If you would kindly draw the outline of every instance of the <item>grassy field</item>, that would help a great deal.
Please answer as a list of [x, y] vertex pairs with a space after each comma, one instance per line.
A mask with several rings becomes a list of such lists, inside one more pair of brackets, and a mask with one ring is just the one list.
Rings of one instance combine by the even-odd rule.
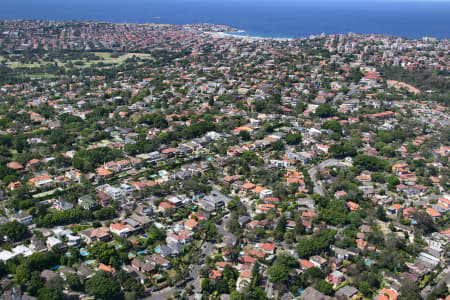
[[[123, 63], [126, 59], [135, 56], [141, 59], [150, 59], [152, 55], [143, 53], [127, 53], [122, 55], [118, 57], [112, 57], [112, 53], [106, 52], [94, 52], [95, 55], [101, 59], [89, 61], [85, 59], [71, 60], [74, 67], [80, 68], [84, 68], [89, 67], [94, 64], [101, 63], [108, 64], [119, 64]], [[18, 60], [21, 55], [10, 55], [8, 60], [4, 56], [0, 56], [0, 64], [4, 64], [11, 68], [36, 68], [46, 64], [52, 63], [56, 62], [59, 66], [65, 66], [67, 69], [69, 61], [62, 61], [58, 59], [52, 62], [46, 61], [40, 58], [36, 61], [32, 63], [22, 63]], [[33, 77], [37, 77], [34, 74]]]
[[42, 73], [40, 74], [26, 74], [25, 76], [29, 78], [36, 79], [36, 78], [47, 79], [51, 79], [56, 77], [55, 75]]

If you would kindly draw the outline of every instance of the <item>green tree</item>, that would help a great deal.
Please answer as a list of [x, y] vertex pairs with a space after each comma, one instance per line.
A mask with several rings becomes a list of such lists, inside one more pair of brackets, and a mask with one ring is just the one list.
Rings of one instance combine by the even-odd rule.
[[372, 156], [361, 154], [360, 154], [355, 157], [353, 163], [357, 166], [373, 171], [390, 171], [391, 167], [388, 161], [383, 159]]
[[104, 300], [113, 299], [119, 297], [121, 294], [121, 289], [120, 285], [116, 283], [113, 279], [110, 274], [105, 272], [101, 271], [98, 272], [91, 278], [86, 282], [86, 290], [89, 294], [94, 296], [97, 298]]
[[230, 300], [244, 300], [243, 295], [237, 291], [232, 291], [230, 294]]
[[414, 219], [415, 221], [416, 219], [416, 228], [421, 231], [425, 234], [428, 234], [433, 232], [436, 231], [436, 225], [434, 221], [430, 215], [424, 212], [414, 212], [412, 215]]
[[440, 298], [444, 298], [444, 297], [448, 296], [449, 292], [447, 285], [443, 282], [436, 286], [436, 287], [432, 292], [432, 293], [427, 296], [427, 300], [432, 300]]
[[44, 282], [43, 278], [40, 277], [40, 272], [38, 271], [34, 271], [30, 273], [32, 274], [31, 275], [30, 279], [27, 283], [27, 284], [26, 288], [29, 293], [34, 296], [37, 296], [40, 289], [44, 287]]
[[302, 139], [302, 138], [301, 134], [297, 133], [293, 134], [288, 134], [285, 139], [286, 143], [290, 145], [297, 145], [301, 143]]
[[5, 235], [10, 239], [14, 241], [18, 241], [23, 239], [26, 238], [29, 234], [29, 232], [26, 226], [22, 224], [15, 220], [10, 222], [9, 222], [4, 225], [0, 227], [0, 232], [4, 235]]
[[124, 281], [122, 285], [124, 291], [127, 292], [132, 292], [139, 298], [144, 296], [145, 289], [143, 285], [141, 283], [130, 277]]
[[336, 114], [336, 110], [332, 108], [329, 104], [322, 104], [318, 106], [315, 112], [316, 115], [322, 118], [326, 118], [334, 116]]
[[317, 290], [324, 294], [331, 296], [334, 294], [333, 286], [331, 284], [324, 280], [321, 280], [317, 285]]
[[271, 282], [278, 283], [283, 283], [287, 281], [289, 277], [289, 272], [288, 274], [289, 269], [284, 265], [279, 263], [275, 263], [275, 264], [268, 268], [268, 273], [270, 277]]
[[327, 207], [323, 209], [320, 213], [320, 218], [328, 223], [335, 225], [341, 225], [346, 223], [347, 217], [347, 209], [343, 202], [339, 200], [331, 200]]
[[271, 145], [272, 149], [276, 151], [280, 151], [284, 149], [284, 145], [282, 141], [280, 140], [278, 140], [274, 142]]
[[8, 274], [8, 268], [6, 264], [2, 261], [0, 261], [0, 278], [7, 274]]
[[84, 286], [79, 276], [75, 274], [71, 274], [69, 272], [66, 276], [67, 282], [70, 288], [75, 291], [82, 291], [84, 288]]
[[246, 141], [250, 140], [251, 137], [249, 132], [246, 130], [242, 130], [239, 132], [239, 136], [242, 140]]
[[25, 286], [28, 281], [30, 278], [30, 269], [22, 265], [19, 265], [16, 269], [16, 279], [18, 283], [22, 286]]
[[395, 155], [395, 150], [390, 146], [385, 146], [380, 149], [380, 154], [383, 156], [394, 157]]
[[286, 229], [287, 221], [286, 217], [284, 214], [280, 217], [274, 232], [275, 239], [278, 241], [282, 241]]
[[366, 297], [370, 296], [371, 292], [371, 288], [369, 284], [365, 281], [361, 281], [359, 284], [359, 288], [360, 292], [364, 294]]
[[401, 295], [399, 299], [402, 300], [418, 300], [422, 299], [421, 295], [420, 294], [420, 287], [415, 283], [412, 281], [408, 280], [403, 282], [400, 289], [400, 293]]
[[392, 142], [393, 139], [390, 133], [384, 130], [381, 130], [378, 134], [378, 136], [382, 142], [388, 144], [388, 143]]
[[388, 183], [388, 186], [390, 190], [394, 190], [396, 186], [400, 184], [400, 181], [397, 176], [393, 175], [391, 175], [386, 178], [386, 182]]
[[40, 288], [37, 299], [40, 300], [65, 300], [64, 294], [59, 290], [46, 288], [45, 287], [41, 289]]
[[203, 280], [201, 284], [202, 292], [206, 293], [210, 293], [211, 291], [211, 284], [209, 279], [203, 279]]
[[250, 298], [252, 300], [264, 300], [268, 299], [266, 294], [264, 290], [262, 288], [258, 287], [255, 288], [250, 291], [249, 299]]
[[358, 69], [353, 69], [351, 72], [350, 77], [353, 82], [358, 83], [363, 77], [364, 76], [362, 72]]
[[336, 120], [329, 120], [324, 123], [322, 127], [326, 129], [329, 129], [339, 134], [343, 133], [342, 132], [342, 127], [340, 123]]
[[330, 229], [326, 229], [314, 236], [308, 238], [304, 238], [299, 241], [297, 245], [296, 250], [300, 257], [304, 257], [307, 258], [313, 255], [325, 250], [334, 242], [334, 237], [337, 231]]
[[204, 231], [206, 241], [207, 240], [216, 239], [218, 235], [218, 233], [217, 228], [215, 224], [211, 222], [206, 222], [208, 223], [205, 223], [203, 231]]
[[343, 158], [349, 156], [355, 156], [357, 153], [356, 149], [352, 144], [348, 142], [343, 142], [345, 143], [333, 144], [331, 145], [329, 150], [330, 150], [331, 155], [334, 157]]
[[99, 259], [100, 261], [101, 262], [105, 264], [109, 264], [112, 257], [116, 257], [116, 252], [114, 248], [111, 244], [109, 244], [102, 242], [97, 242], [91, 247], [90, 252], [94, 259], [95, 258]]
[[353, 225], [358, 228], [359, 227], [362, 225], [362, 220], [361, 215], [357, 212], [350, 212], [347, 217], [349, 223]]
[[385, 177], [383, 173], [382, 173], [375, 172], [371, 174], [371, 177], [372, 181], [380, 183], [384, 183], [386, 181]]

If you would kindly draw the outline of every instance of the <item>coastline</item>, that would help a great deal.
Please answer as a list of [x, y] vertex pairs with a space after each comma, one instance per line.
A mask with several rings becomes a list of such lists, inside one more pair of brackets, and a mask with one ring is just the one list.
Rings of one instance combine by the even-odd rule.
[[[208, 34], [215, 38], [221, 38], [232, 37], [249, 41], [262, 40], [285, 41], [300, 40], [322, 36], [337, 35], [346, 35], [352, 33], [358, 35], [377, 35], [407, 39], [420, 40], [425, 38], [434, 39], [438, 41], [443, 41], [450, 40], [450, 37], [437, 37], [430, 34], [426, 35], [426, 34], [419, 37], [409, 37], [391, 33], [369, 32], [358, 32], [352, 31], [337, 33], [331, 33], [311, 34], [307, 36], [286, 37], [280, 36], [263, 36], [241, 29], [235, 28], [233, 25], [217, 24], [209, 22], [184, 24], [149, 22], [121, 22], [83, 19], [77, 20], [40, 19], [14, 18], [12, 19], [0, 17], [0, 22], [17, 21], [31, 22], [35, 21], [50, 22], [62, 22], [97, 23], [120, 24], [134, 25], [155, 26], [163, 27], [168, 26], [195, 27], [205, 34]], [[199, 28], [203, 26], [209, 26], [209, 28]], [[157, 19], [161, 17], [153, 17]]]
[[235, 32], [205, 32], [205, 33], [210, 35], [214, 38], [220, 38], [231, 37], [249, 41], [256, 40], [265, 40], [284, 41], [291, 41], [295, 39], [293, 38], [279, 37], [265, 37], [259, 36], [245, 35], [241, 34], [247, 32], [243, 30], [239, 30]]

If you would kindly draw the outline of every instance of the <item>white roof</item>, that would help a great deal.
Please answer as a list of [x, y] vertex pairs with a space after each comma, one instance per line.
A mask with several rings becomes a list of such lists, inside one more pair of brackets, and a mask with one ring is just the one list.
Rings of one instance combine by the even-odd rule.
[[72, 234], [72, 231], [67, 229], [61, 228], [63, 227], [60, 227], [52, 229], [53, 233], [58, 236], [66, 236]]
[[61, 240], [57, 239], [56, 237], [50, 236], [51, 237], [47, 238], [47, 245], [50, 245], [52, 247], [61, 243], [62, 243]]
[[71, 234], [67, 235], [68, 240], [78, 240], [81, 238], [79, 236], [75, 235], [69, 235]]
[[167, 200], [172, 203], [176, 204], [177, 203], [181, 203], [179, 202], [183, 201], [176, 196], [171, 196], [167, 197]]
[[33, 251], [27, 247], [23, 245], [19, 245], [12, 249], [12, 251], [15, 255], [19, 255], [21, 254], [25, 257], [27, 257], [33, 254]]
[[17, 255], [7, 250], [4, 250], [0, 252], [0, 260], [2, 260], [4, 262], [8, 261], [10, 259], [15, 257]]

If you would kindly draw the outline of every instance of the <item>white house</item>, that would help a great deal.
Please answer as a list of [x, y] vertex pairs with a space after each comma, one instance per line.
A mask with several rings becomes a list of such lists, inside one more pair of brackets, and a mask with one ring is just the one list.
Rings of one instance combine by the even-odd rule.
[[262, 199], [262, 200], [266, 198], [271, 197], [273, 193], [272, 190], [268, 189], [265, 189], [261, 191], [259, 197], [260, 195], [260, 199]]

